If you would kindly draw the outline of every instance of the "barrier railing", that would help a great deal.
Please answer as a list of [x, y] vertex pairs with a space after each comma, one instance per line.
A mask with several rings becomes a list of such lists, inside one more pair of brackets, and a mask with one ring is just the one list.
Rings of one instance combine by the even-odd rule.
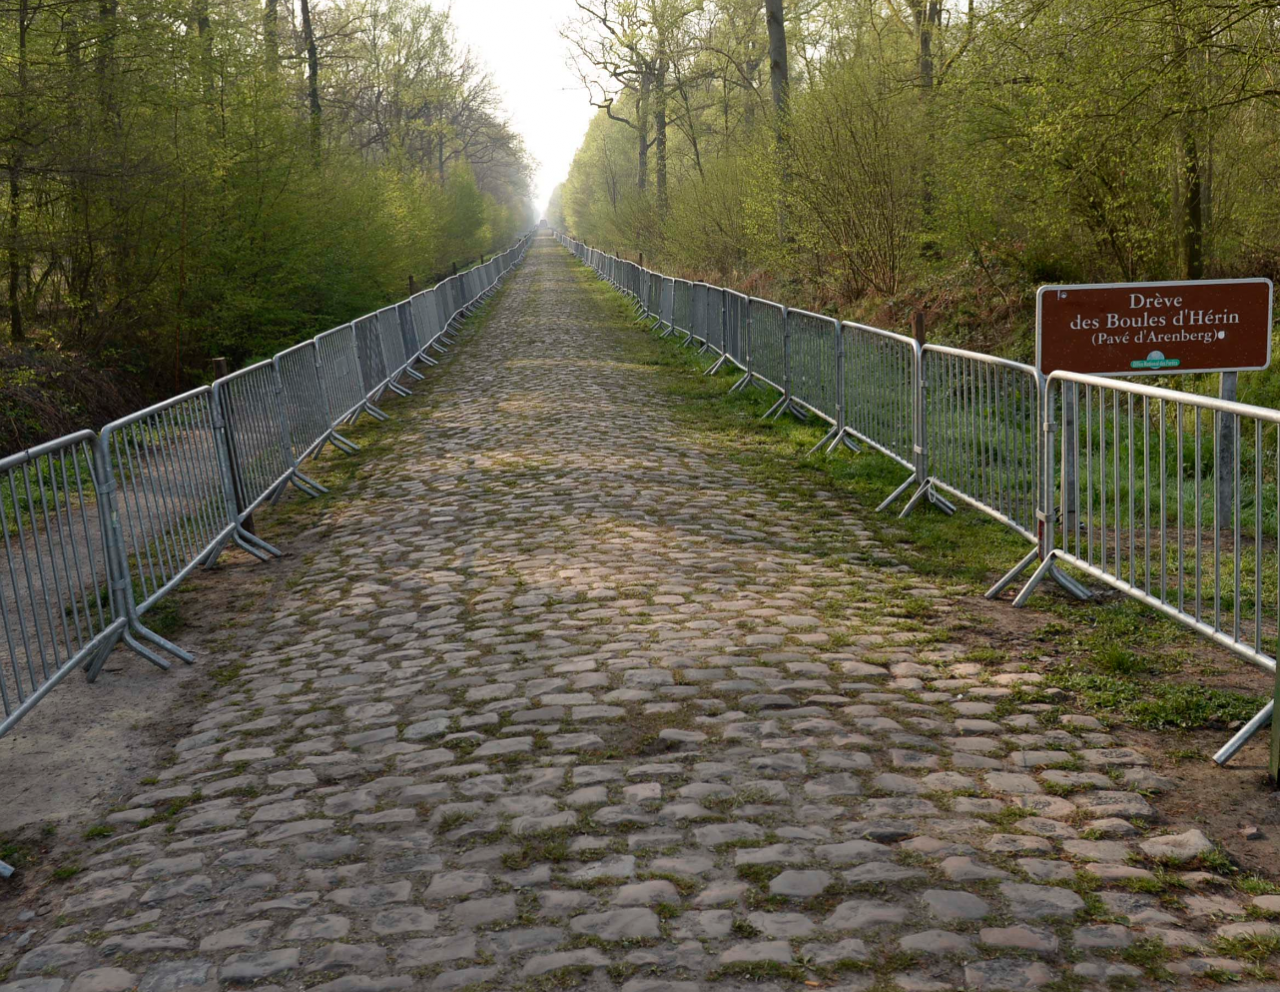
[[[699, 300], [721, 293], [724, 336], [714, 337], [705, 317], [691, 333], [719, 355], [708, 374], [731, 362], [746, 372], [730, 391], [761, 382], [782, 394], [765, 415], [816, 415], [833, 426], [817, 446], [865, 445], [900, 463], [911, 474], [877, 509], [885, 510], [914, 487], [903, 516], [927, 499], [950, 513], [949, 497], [983, 512], [1033, 545], [1031, 552], [986, 593], [994, 599], [1038, 560], [1035, 572], [1013, 601], [1020, 607], [1045, 578], [1052, 578], [1079, 599], [1090, 592], [1058, 567], [1064, 563], [1176, 620], [1274, 675], [1280, 623], [1280, 412], [1121, 380], [1056, 371], [1047, 381], [1031, 366], [961, 349], [923, 344], [902, 334], [833, 319], [699, 284]], [[1214, 756], [1223, 764], [1273, 715], [1270, 703]], [[677, 279], [673, 318], [647, 308], [663, 327], [686, 330], [679, 287], [690, 285]], [[558, 234], [561, 243], [599, 270], [605, 258]]]
[[[1064, 562], [1187, 626], [1273, 676], [1280, 609], [1280, 556], [1277, 552], [1277, 467], [1280, 462], [1280, 411], [1126, 381], [1056, 371], [1048, 377], [1045, 395], [1044, 558], [1014, 602], [1023, 605], [1056, 561]], [[1224, 764], [1272, 715], [1271, 703], [1214, 756]], [[1224, 480], [1215, 472], [1224, 444], [1231, 445], [1230, 474]]]
[[332, 422], [327, 402], [325, 385], [321, 377], [321, 364], [317, 342], [313, 340], [302, 343], [275, 356], [276, 375], [282, 387], [281, 400], [295, 464], [300, 464], [308, 455], [317, 456], [324, 444], [333, 437]]
[[437, 362], [428, 354], [439, 331], [434, 295], [434, 289], [416, 293], [410, 300], [412, 325], [414, 333], [414, 349], [415, 361], [432, 366]]
[[842, 344], [839, 321], [802, 310], [788, 309], [786, 313], [787, 331], [786, 335], [788, 378], [791, 397], [794, 404], [828, 422], [832, 429], [815, 447], [824, 447], [839, 435], [842, 410], [840, 382], [842, 367], [840, 356]]
[[747, 342], [748, 296], [729, 290], [724, 290], [725, 304], [725, 334], [724, 357], [742, 371], [747, 371]]
[[760, 380], [780, 391], [783, 395], [765, 416], [779, 415], [787, 409], [790, 404], [786, 365], [786, 308], [778, 304], [752, 297], [748, 303], [748, 317], [750, 332], [750, 375], [753, 380]]
[[[0, 526], [4, 539], [4, 560], [0, 564], [0, 708], [2, 737], [73, 671], [82, 666], [93, 682], [111, 650], [121, 642], [160, 668], [193, 656], [146, 626], [144, 615], [198, 567], [213, 565], [231, 542], [260, 559], [281, 553], [244, 526], [253, 510], [293, 485], [313, 496], [325, 490], [299, 470], [300, 463], [330, 443], [347, 452], [359, 450], [336, 431], [364, 410], [386, 418], [372, 403], [401, 378], [422, 378], [411, 367], [448, 341], [448, 329], [487, 298], [526, 254], [528, 236], [506, 252], [411, 299], [287, 349], [272, 358], [105, 425], [101, 432], [82, 431], [0, 460]], [[446, 297], [458, 300], [446, 314]]]
[[887, 509], [917, 478], [918, 461], [916, 448], [917, 414], [915, 399], [918, 393], [917, 375], [919, 368], [917, 343], [910, 337], [856, 323], [845, 322], [841, 326], [845, 431], [847, 436], [880, 452], [914, 472], [878, 509]]
[[690, 298], [690, 326], [691, 340], [699, 342], [705, 347], [710, 344], [707, 308], [708, 285], [701, 283], [691, 283]]
[[389, 379], [376, 316], [367, 315], [353, 321], [360, 374], [365, 396], [365, 410], [376, 418], [386, 420], [386, 415], [376, 405], [388, 386]]
[[[136, 638], [140, 638], [184, 661], [193, 660], [189, 654], [143, 625], [142, 616], [200, 564], [212, 565], [229, 539], [261, 558], [280, 552], [243, 529], [237, 511], [226, 425], [212, 388], [202, 387], [106, 425], [99, 436], [99, 462], [108, 531], [106, 542], [111, 550], [113, 605], [128, 622], [121, 634], [127, 645], [157, 666], [168, 669], [170, 663]], [[245, 444], [243, 451], [254, 451], [254, 445]]]
[[241, 523], [263, 502], [278, 500], [284, 488], [291, 482], [307, 495], [318, 495], [323, 489], [300, 473], [289, 442], [289, 432], [281, 398], [282, 388], [274, 362], [265, 361], [218, 380], [213, 384], [213, 404], [226, 427], [231, 465], [231, 474], [238, 518]]
[[678, 279], [673, 281], [673, 292], [672, 315], [668, 332], [684, 333], [686, 343], [691, 339], [693, 331], [693, 313], [692, 284], [687, 281]]
[[1033, 544], [1038, 542], [1037, 519], [1040, 453], [1039, 411], [1042, 378], [1032, 366], [943, 346], [925, 345], [921, 350], [926, 419], [929, 447], [927, 486], [938, 489], [1005, 524]]
[[126, 622], [111, 605], [106, 546], [103, 540], [96, 434], [83, 431], [0, 460], [0, 518], [7, 560], [0, 572], [0, 617], [4, 630], [3, 656], [0, 660], [0, 735], [8, 731], [74, 670], [84, 666], [93, 680]]
[[342, 450], [359, 450], [353, 444], [336, 433], [336, 426], [354, 421], [365, 407], [366, 397], [363, 388], [354, 325], [346, 324], [315, 337], [320, 368], [320, 379], [323, 384], [329, 421], [333, 428], [332, 437]]

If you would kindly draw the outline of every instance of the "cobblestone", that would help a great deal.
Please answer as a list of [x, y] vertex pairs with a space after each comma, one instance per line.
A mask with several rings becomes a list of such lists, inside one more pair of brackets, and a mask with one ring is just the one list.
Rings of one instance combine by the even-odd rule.
[[[126, 803], [128, 811], [186, 804], [168, 823], [117, 816], [114, 837], [85, 842], [87, 872], [49, 888], [53, 912], [14, 927], [29, 936], [0, 942], [0, 992], [145, 992], [269, 983], [260, 988], [376, 991], [546, 988], [547, 975], [625, 992], [706, 992], [763, 974], [778, 988], [1020, 989], [1164, 985], [1119, 958], [1135, 941], [1155, 937], [1172, 950], [1174, 974], [1191, 977], [1244, 970], [1218, 938], [1272, 936], [1269, 924], [1245, 919], [1249, 900], [1203, 871], [1171, 898], [1127, 890], [1131, 880], [1154, 886], [1155, 870], [1191, 873], [1213, 842], [1185, 823], [1162, 823], [1141, 791], [1177, 789], [1092, 717], [1018, 701], [1030, 674], [963, 660], [967, 647], [949, 627], [949, 592], [896, 567], [864, 522], [871, 512], [828, 495], [754, 483], [725, 455], [682, 428], [662, 397], [658, 369], [636, 362], [637, 331], [602, 324], [609, 313], [589, 279], [547, 238], [539, 239], [482, 328], [432, 371], [422, 395], [397, 407], [393, 449], [360, 468], [355, 493], [317, 514], [297, 554], [271, 565], [289, 581], [237, 618], [233, 646], [206, 644], [201, 665], [243, 667], [214, 690], [174, 748], [173, 761]], [[885, 607], [901, 593], [925, 598], [932, 617], [925, 624]], [[1254, 916], [1280, 908], [1275, 895], [1253, 899]]]

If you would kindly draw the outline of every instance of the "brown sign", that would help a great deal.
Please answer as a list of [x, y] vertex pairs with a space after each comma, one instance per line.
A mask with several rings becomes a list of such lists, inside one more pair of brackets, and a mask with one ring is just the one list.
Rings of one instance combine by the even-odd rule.
[[1255, 279], [1042, 287], [1038, 293], [1036, 366], [1044, 375], [1056, 370], [1103, 375], [1133, 375], [1265, 369], [1269, 363], [1272, 319], [1272, 285], [1269, 279]]

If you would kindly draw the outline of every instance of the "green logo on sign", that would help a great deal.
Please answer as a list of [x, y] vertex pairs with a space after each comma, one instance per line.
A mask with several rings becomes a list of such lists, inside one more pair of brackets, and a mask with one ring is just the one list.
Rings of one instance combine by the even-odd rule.
[[1130, 367], [1136, 369], [1159, 369], [1176, 367], [1180, 365], [1180, 359], [1166, 358], [1160, 351], [1153, 351], [1145, 359], [1131, 361]]

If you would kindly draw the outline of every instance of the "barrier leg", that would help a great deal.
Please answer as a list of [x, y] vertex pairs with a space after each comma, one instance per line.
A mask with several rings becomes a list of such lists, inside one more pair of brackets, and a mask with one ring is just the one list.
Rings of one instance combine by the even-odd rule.
[[1049, 575], [1064, 591], [1081, 601], [1090, 601], [1094, 595], [1085, 587], [1055, 565], [1050, 571]]
[[890, 506], [915, 483], [915, 476], [913, 475], [906, 480], [885, 499], [881, 504], [877, 506], [877, 512], [883, 512]]
[[329, 440], [337, 448], [347, 454], [352, 455], [360, 451], [359, 445], [346, 439], [336, 432], [331, 432]]
[[829, 446], [839, 439], [839, 436], [842, 432], [839, 427], [833, 426], [807, 453], [806, 457], [812, 455], [820, 449], [826, 448], [825, 453], [831, 451]]
[[317, 498], [321, 495], [330, 492], [327, 488], [300, 472], [295, 470], [289, 480], [295, 487], [305, 494], [313, 498]]
[[780, 417], [784, 412], [789, 413], [793, 416], [802, 421], [807, 421], [810, 416], [810, 412], [803, 407], [789, 399], [788, 400], [785, 409], [775, 416]]
[[[238, 526], [234, 536], [239, 541], [244, 541], [251, 545], [255, 545], [269, 555], [275, 557], [282, 557], [283, 553], [278, 549], [256, 535], [249, 532]], [[246, 550], [252, 549], [246, 546]]]
[[996, 598], [1015, 582], [1032, 563], [1038, 559], [1039, 551], [1038, 547], [1033, 550], [999, 580], [984, 594], [986, 599], [992, 600]]
[[1275, 703], [1274, 699], [1246, 723], [1211, 759], [1220, 766], [1224, 765], [1260, 730], [1272, 722]]
[[104, 641], [100, 647], [86, 658], [82, 666], [86, 674], [87, 682], [95, 682], [105, 663], [119, 641], [119, 635]]
[[779, 415], [785, 410], [787, 403], [787, 397], [784, 395], [777, 400], [761, 418], [762, 421], [774, 418]]
[[728, 355], [721, 355], [713, 365], [703, 373], [705, 375], [709, 376], [716, 374], [728, 359]]
[[133, 637], [131, 632], [126, 630], [122, 637], [124, 643], [133, 651], [162, 670], [167, 671], [171, 669], [171, 663], [140, 643], [137, 639]]
[[747, 372], [730, 388], [729, 393], [731, 394], [743, 389], [747, 386], [753, 384], [754, 376], [752, 372]]
[[851, 452], [856, 454], [861, 453], [861, 449], [852, 436], [847, 430], [841, 430], [835, 440], [833, 440], [826, 450], [826, 454], [830, 454], [842, 445]]
[[[136, 617], [130, 624], [133, 632], [188, 664], [194, 662], [194, 656], [148, 628]], [[129, 641], [129, 634], [125, 633], [125, 640]]]
[[10, 866], [2, 861], [0, 861], [0, 878], [8, 878], [12, 876], [15, 870]]
[[[1280, 726], [1273, 721], [1270, 738], [1269, 759], [1269, 773], [1273, 785], [1280, 784]], [[1278, 667], [1274, 684], [1272, 706], [1280, 699], [1280, 667]]]
[[1049, 574], [1055, 563], [1056, 553], [1051, 552], [1041, 563], [1027, 583], [1015, 598], [1012, 605], [1016, 607], [1022, 607], [1037, 587]]
[[122, 641], [134, 651], [163, 670], [169, 670], [171, 665], [166, 659], [158, 655], [137, 639], [141, 637], [187, 664], [194, 663], [194, 656], [145, 626], [138, 618], [134, 616], [122, 634]]
[[313, 461], [318, 459], [323, 452], [326, 444], [330, 444], [344, 454], [353, 455], [360, 450], [358, 446], [332, 430], [327, 437], [317, 446], [310, 456]]
[[270, 555], [254, 547], [243, 538], [239, 532], [233, 534], [233, 542], [243, 550], [262, 561], [265, 562], [270, 559]]
[[388, 390], [402, 397], [408, 397], [413, 394], [406, 388], [401, 386], [397, 383], [393, 382], [388, 382]]
[[406, 366], [403, 372], [405, 374], [416, 381], [425, 381], [425, 377], [410, 367]]
[[899, 519], [903, 519], [911, 513], [922, 500], [927, 500], [948, 515], [954, 514], [956, 510], [955, 506], [936, 492], [931, 479], [925, 481], [913, 495], [899, 515]]

